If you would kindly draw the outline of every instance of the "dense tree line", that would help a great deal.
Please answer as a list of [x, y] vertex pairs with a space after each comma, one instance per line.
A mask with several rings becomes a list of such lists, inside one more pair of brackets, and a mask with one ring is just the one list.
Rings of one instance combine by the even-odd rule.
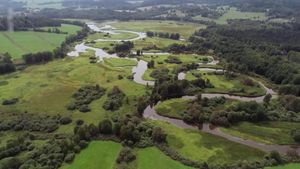
[[[56, 27], [61, 26], [61, 21], [52, 19], [46, 17], [42, 17], [30, 16], [31, 17], [16, 16], [13, 21], [15, 31], [16, 30], [28, 30], [29, 28], [46, 27]], [[8, 29], [8, 22], [6, 17], [0, 17], [0, 31], [4, 31]]]
[[[293, 52], [299, 52], [300, 46], [299, 47], [300, 41], [299, 42], [300, 33], [297, 25], [272, 26], [266, 27], [262, 24], [258, 22], [246, 21], [238, 21], [226, 26], [213, 26], [208, 29], [197, 32], [190, 40], [194, 43], [192, 45], [181, 47], [172, 46], [170, 50], [182, 50], [198, 52], [199, 53], [206, 52], [210, 49], [215, 50], [216, 54], [226, 59], [230, 62], [235, 70], [246, 73], [252, 71], [260, 75], [262, 75], [268, 78], [276, 84], [291, 84], [286, 87], [295, 88], [299, 91], [299, 84], [298, 86], [299, 74], [298, 70], [299, 64], [289, 61], [288, 53]], [[283, 95], [288, 93], [285, 93], [291, 89], [282, 90]], [[297, 92], [292, 94], [297, 94]]]
[[16, 69], [16, 68], [11, 59], [11, 57], [8, 53], [2, 54], [0, 52], [0, 74], [10, 73], [15, 71]]

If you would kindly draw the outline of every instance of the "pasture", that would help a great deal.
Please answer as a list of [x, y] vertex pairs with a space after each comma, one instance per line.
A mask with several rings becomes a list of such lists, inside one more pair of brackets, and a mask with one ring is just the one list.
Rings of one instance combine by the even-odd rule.
[[256, 20], [260, 21], [267, 20], [267, 17], [265, 13], [261, 12], [245, 12], [237, 10], [237, 8], [232, 7], [230, 8], [228, 7], [224, 9], [224, 14], [220, 17], [216, 19], [208, 18], [206, 17], [202, 17], [201, 15], [193, 17], [194, 21], [195, 20], [212, 21], [218, 24], [227, 24], [229, 20], [242, 19]]
[[26, 6], [28, 8], [41, 8], [39, 9], [48, 8], [52, 8], [59, 9], [63, 8], [62, 4], [63, 0], [15, 0], [17, 1], [26, 3], [25, 7]]
[[163, 116], [171, 117], [176, 118], [182, 118], [183, 115], [185, 110], [186, 110], [189, 102], [190, 102], [189, 100], [185, 100], [180, 98], [175, 98], [177, 99], [172, 99], [164, 101], [161, 103], [155, 106], [155, 111], [156, 109], [157, 113]]
[[201, 131], [185, 129], [178, 128], [170, 124], [164, 122], [154, 121], [153, 123], [158, 126], [162, 127], [167, 134], [168, 132], [167, 140], [170, 147], [178, 152], [183, 156], [192, 160], [199, 161], [205, 161], [211, 163], [220, 164], [224, 164], [238, 161], [239, 160], [256, 160], [260, 159], [264, 157], [265, 153], [255, 149], [242, 145], [234, 143], [222, 138], [201, 132]]
[[[6, 75], [0, 77], [1, 86], [0, 87], [0, 100], [15, 98], [19, 98], [20, 101], [14, 105], [6, 106], [0, 105], [0, 110], [7, 112], [22, 112], [27, 111], [31, 113], [38, 113], [52, 115], [59, 114], [63, 116], [71, 116], [74, 122], [79, 119], [83, 120], [87, 123], [97, 123], [104, 118], [112, 116], [118, 113], [128, 113], [133, 112], [136, 98], [143, 95], [147, 87], [137, 84], [125, 77], [132, 75], [131, 66], [121, 68], [117, 68], [104, 64], [89, 64], [89, 57], [84, 57], [72, 58], [66, 58], [62, 60], [56, 60], [46, 64], [31, 66], [22, 71]], [[117, 85], [121, 90], [125, 92], [129, 100], [129, 104], [124, 103], [122, 108], [118, 112], [114, 113], [104, 110], [102, 106], [106, 99], [106, 95], [90, 104], [92, 111], [88, 113], [81, 113], [77, 111], [74, 112], [67, 110], [67, 106], [71, 101], [73, 93], [83, 86], [89, 84], [93, 85], [98, 84], [108, 90]], [[58, 132], [72, 132], [73, 127], [69, 125], [61, 127]], [[123, 76], [123, 79], [119, 79], [119, 75]], [[120, 62], [118, 66], [122, 66]]]
[[253, 85], [250, 86], [245, 84], [244, 80], [248, 78], [247, 77], [243, 75], [236, 75], [236, 77], [230, 78], [228, 78], [224, 75], [215, 74], [210, 71], [194, 70], [189, 72], [188, 71], [187, 76], [186, 75], [187, 80], [192, 80], [196, 79], [198, 75], [202, 78], [204, 79], [208, 79], [214, 87], [210, 88], [204, 89], [205, 92], [212, 93], [226, 93], [239, 95], [250, 96], [261, 96], [265, 94], [265, 90], [257, 83], [253, 81]]
[[182, 38], [183, 38], [187, 39], [197, 30], [205, 28], [205, 26], [200, 24], [191, 23], [187, 23], [172, 21], [154, 21], [148, 20], [150, 21], [138, 21], [120, 22], [112, 23], [112, 26], [116, 27], [117, 29], [130, 30], [135, 31], [146, 32], [150, 30], [156, 32], [162, 32], [177, 33], [181, 34]]
[[29, 53], [33, 53], [47, 51], [51, 51], [60, 46], [60, 45], [65, 39], [69, 34], [73, 34], [77, 31], [81, 29], [80, 27], [71, 25], [61, 25], [63, 26], [59, 29], [65, 32], [68, 32], [68, 34], [59, 34], [43, 32], [23, 31], [14, 32], [10, 32], [4, 31], [5, 32], [0, 32], [0, 53], [4, 53], [9, 52], [13, 59], [19, 59], [25, 54]]
[[246, 139], [254, 140], [260, 142], [268, 144], [296, 144], [291, 135], [292, 131], [295, 130], [300, 130], [300, 125], [296, 123], [282, 122], [265, 122], [255, 123], [243, 122], [236, 126], [232, 126], [231, 128], [222, 129], [223, 131], [235, 136]]
[[61, 169], [81, 169], [85, 168], [90, 169], [114, 169], [115, 162], [122, 147], [119, 143], [117, 143], [109, 141], [93, 141], [89, 143], [88, 147], [80, 152], [80, 154], [76, 155], [74, 161], [70, 164], [62, 166]]
[[296, 169], [300, 168], [300, 163], [293, 163], [289, 164], [283, 165], [272, 167], [267, 167], [264, 169]]
[[171, 158], [167, 156], [157, 148], [153, 147], [151, 147], [149, 148], [139, 149], [137, 153], [137, 169], [153, 169], [158, 167], [158, 163], [159, 165], [159, 169], [192, 169], [192, 167], [185, 166], [179, 162], [177, 161], [172, 160]]

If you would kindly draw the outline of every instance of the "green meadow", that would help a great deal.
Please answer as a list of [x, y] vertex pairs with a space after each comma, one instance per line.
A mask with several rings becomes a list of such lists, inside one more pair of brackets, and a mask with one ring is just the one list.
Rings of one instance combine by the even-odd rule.
[[191, 167], [185, 166], [179, 162], [177, 161], [172, 160], [171, 158], [167, 156], [157, 148], [153, 147], [151, 147], [149, 148], [139, 149], [137, 153], [137, 169], [153, 169], [158, 167], [158, 163], [159, 165], [159, 169], [194, 169]]
[[62, 4], [63, 0], [15, 0], [17, 1], [26, 3], [26, 7], [29, 8], [41, 8], [39, 9], [48, 8], [52, 8], [59, 9], [63, 8]]
[[59, 34], [43, 32], [23, 31], [11, 32], [3, 31], [5, 32], [0, 32], [0, 53], [4, 53], [8, 52], [14, 58], [12, 59], [17, 59], [21, 58], [23, 54], [32, 53], [46, 51], [51, 51], [60, 46], [60, 45], [65, 39], [69, 34], [73, 34], [77, 31], [81, 29], [79, 26], [67, 25], [62, 25], [60, 29], [61, 31], [68, 32], [68, 34]]
[[294, 163], [290, 164], [284, 165], [273, 167], [267, 167], [264, 169], [296, 169], [300, 168], [300, 163]]
[[186, 110], [189, 102], [190, 102], [189, 100], [185, 100], [181, 98], [175, 98], [177, 99], [172, 99], [164, 101], [161, 103], [155, 106], [155, 111], [156, 109], [157, 113], [163, 116], [171, 117], [176, 118], [182, 118], [183, 115], [185, 110]]
[[166, 62], [165, 60], [169, 58], [167, 57], [173, 56], [179, 58], [179, 59], [183, 64], [192, 63], [203, 63], [205, 58], [206, 59], [210, 60], [211, 56], [205, 55], [201, 55], [183, 54], [172, 54], [168, 55], [145, 55], [139, 58], [148, 62], [149, 62], [152, 60], [153, 60], [155, 64], [154, 66], [156, 67], [148, 69], [147, 70], [143, 76], [143, 79], [146, 80], [155, 80], [150, 76], [151, 72], [155, 70], [156, 69], [163, 68], [167, 68], [171, 71], [169, 72], [172, 73], [172, 70], [180, 65], [175, 64], [171, 64]]
[[292, 131], [295, 130], [300, 130], [300, 125], [296, 123], [284, 122], [265, 122], [255, 123], [243, 122], [236, 126], [233, 126], [229, 128], [223, 128], [222, 130], [230, 134], [241, 138], [254, 140], [260, 142], [268, 144], [296, 144], [294, 140], [291, 135]]
[[123, 40], [132, 39], [138, 37], [138, 35], [133, 33], [123, 32], [117, 32], [117, 34], [113, 34], [99, 33], [95, 33], [90, 35], [90, 36], [86, 39], [90, 41], [99, 39], [116, 40]]
[[90, 142], [87, 148], [83, 150], [77, 155], [72, 163], [64, 166], [60, 168], [62, 169], [84, 169], [82, 168], [91, 169], [114, 169], [115, 162], [122, 147], [119, 143], [117, 143], [109, 141], [94, 141]]
[[208, 88], [204, 89], [204, 91], [210, 93], [210, 92], [215, 93], [226, 93], [242, 95], [251, 96], [261, 96], [265, 94], [265, 90], [257, 83], [254, 82], [254, 86], [249, 86], [244, 84], [243, 80], [248, 77], [241, 75], [237, 75], [237, 77], [232, 78], [228, 78], [223, 75], [217, 75], [215, 74], [211, 71], [194, 70], [187, 73], [186, 78], [188, 80], [193, 80], [197, 78], [197, 77], [193, 76], [196, 75], [194, 74], [201, 75], [201, 78], [206, 79], [207, 79], [212, 83], [214, 87], [212, 88]]
[[178, 128], [170, 124], [163, 122], [157, 121], [152, 122], [158, 126], [162, 127], [167, 134], [168, 132], [167, 140], [170, 147], [178, 152], [183, 156], [192, 160], [199, 161], [205, 161], [210, 163], [221, 164], [235, 162], [239, 160], [247, 160], [251, 161], [254, 160], [258, 160], [264, 157], [265, 153], [255, 149], [229, 141], [223, 138], [204, 133], [200, 131], [185, 129]]
[[202, 17], [201, 15], [193, 17], [194, 21], [195, 20], [212, 21], [217, 23], [218, 24], [227, 24], [228, 22], [228, 20], [241, 19], [259, 20], [261, 21], [266, 20], [267, 20], [267, 17], [265, 13], [261, 12], [245, 12], [237, 10], [237, 8], [231, 7], [232, 8], [226, 7], [224, 14], [220, 17], [216, 19], [209, 18], [205, 17]]
[[[185, 99], [181, 98], [174, 98], [176, 99], [171, 99], [164, 101], [160, 102], [159, 104], [154, 107], [156, 111], [158, 114], [163, 116], [175, 118], [179, 119], [183, 119], [185, 111], [186, 111], [189, 105], [192, 101], [190, 100]], [[222, 111], [227, 108], [231, 106], [237, 102], [238, 101], [226, 99], [228, 100], [223, 104], [218, 105], [211, 108], [211, 111], [218, 112], [218, 111]]]
[[191, 23], [187, 23], [172, 21], [154, 21], [148, 20], [150, 21], [137, 21], [121, 22], [117, 22], [112, 24], [112, 26], [116, 27], [117, 29], [130, 30], [137, 31], [146, 32], [150, 30], [156, 32], [164, 32], [175, 33], [179, 33], [183, 36], [182, 37], [187, 39], [188, 38], [196, 31], [202, 28], [205, 28], [205, 26], [200, 24]]
[[[53, 115], [59, 114], [63, 116], [68, 116], [72, 117], [74, 124], [76, 120], [81, 119], [88, 123], [94, 123], [96, 124], [104, 118], [119, 114], [120, 113], [129, 113], [133, 111], [136, 98], [143, 95], [146, 91], [146, 87], [138, 84], [126, 78], [132, 74], [132, 66], [128, 66], [122, 65], [122, 61], [119, 61], [118, 66], [126, 66], [119, 69], [102, 63], [100, 64], [89, 64], [89, 57], [84, 57], [72, 58], [67, 58], [62, 60], [58, 60], [42, 65], [31, 66], [22, 71], [6, 75], [0, 76], [0, 94], [1, 92], [0, 101], [12, 98], [19, 98], [20, 101], [14, 105], [6, 106], [0, 105], [0, 110], [7, 112], [22, 112], [27, 111], [31, 113], [37, 113]], [[106, 95], [90, 104], [92, 111], [88, 113], [81, 113], [77, 111], [73, 112], [67, 110], [67, 106], [71, 101], [73, 93], [83, 86], [89, 84], [93, 85], [98, 84], [108, 90], [117, 85], [121, 90], [125, 92], [129, 102], [128, 104], [124, 104], [118, 112], [114, 113], [104, 110], [102, 106], [106, 99]], [[72, 132], [72, 127], [68, 125], [69, 126], [62, 126], [58, 132]], [[119, 79], [119, 75], [124, 77], [123, 79]], [[132, 60], [128, 60], [132, 64]], [[129, 63], [125, 62], [126, 65]]]

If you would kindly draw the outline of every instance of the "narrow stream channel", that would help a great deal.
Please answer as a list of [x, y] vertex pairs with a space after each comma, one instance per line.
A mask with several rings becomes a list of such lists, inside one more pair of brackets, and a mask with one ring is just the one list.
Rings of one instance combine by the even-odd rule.
[[[207, 133], [224, 138], [231, 141], [268, 152], [275, 150], [282, 154], [286, 154], [287, 150], [293, 149], [290, 145], [268, 145], [257, 142], [250, 140], [246, 140], [224, 133], [218, 128], [211, 129], [208, 124], [203, 124], [201, 131]], [[156, 113], [154, 107], [148, 106], [144, 111], [143, 117], [148, 119], [164, 121], [172, 124], [176, 126], [181, 128], [198, 130], [198, 127], [191, 125], [187, 124], [182, 120], [165, 117], [160, 115]], [[103, 58], [118, 58], [117, 54], [109, 54], [102, 49], [87, 46], [83, 43], [82, 43], [75, 46], [75, 50], [67, 54], [72, 57], [78, 57], [82, 53], [87, 52], [87, 50], [91, 50], [95, 51], [95, 55], [99, 58], [99, 62], [103, 60]], [[93, 23], [87, 23], [89, 28], [96, 32], [101, 32], [105, 33], [116, 34], [119, 32], [131, 33], [140, 35], [136, 38], [125, 40], [113, 40], [99, 39], [95, 41], [133, 41], [145, 38], [146, 34], [145, 33], [123, 30], [118, 30], [114, 28], [109, 25], [99, 28]], [[143, 75], [148, 70], [148, 66], [146, 61], [140, 60], [136, 66], [132, 70], [135, 82], [139, 84], [153, 86], [155, 81], [149, 81], [143, 80]], [[213, 98], [222, 96], [229, 99], [234, 99], [242, 101], [250, 101], [263, 102], [264, 96], [258, 97], [245, 97], [226, 94], [208, 93], [203, 93], [201, 97]], [[267, 87], [261, 82], [254, 79], [257, 82], [266, 90], [266, 94], [270, 94], [274, 97], [276, 97], [277, 93], [271, 89]], [[200, 68], [197, 70], [212, 71], [223, 71], [222, 69], [206, 68]], [[178, 74], [178, 80], [184, 80], [187, 75], [183, 72]], [[144, 52], [144, 55], [164, 55], [170, 53], [148, 53]], [[217, 60], [213, 60], [207, 64], [211, 65], [215, 65], [220, 62]], [[184, 96], [183, 99], [195, 99], [195, 96]], [[293, 148], [299, 153], [300, 153], [300, 148]]]

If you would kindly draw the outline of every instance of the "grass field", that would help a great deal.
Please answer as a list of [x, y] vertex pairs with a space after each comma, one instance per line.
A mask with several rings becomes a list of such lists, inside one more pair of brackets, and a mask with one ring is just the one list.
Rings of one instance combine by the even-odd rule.
[[136, 61], [132, 59], [127, 59], [111, 58], [104, 58], [104, 63], [107, 65], [114, 67], [122, 67], [131, 66], [135, 66], [137, 65], [137, 61]]
[[254, 86], [248, 86], [244, 84], [243, 83], [243, 79], [247, 77], [240, 75], [232, 79], [228, 79], [223, 75], [217, 75], [210, 73], [212, 72], [204, 71], [194, 70], [189, 72], [188, 71], [187, 76], [186, 75], [187, 80], [192, 80], [197, 78], [193, 75], [193, 73], [197, 74], [201, 73], [201, 78], [205, 79], [209, 79], [212, 84], [214, 85], [214, 88], [208, 88], [204, 90], [205, 92], [222, 93], [226, 93], [242, 95], [253, 96], [261, 96], [265, 94], [265, 92], [263, 88], [257, 83], [256, 82]]
[[263, 158], [265, 153], [255, 149], [242, 145], [231, 142], [225, 139], [208, 134], [193, 130], [189, 130], [178, 128], [170, 124], [162, 122], [154, 121], [155, 125], [162, 127], [168, 134], [167, 140], [170, 147], [179, 152], [183, 156], [192, 160], [199, 161], [204, 161], [212, 163], [216, 163], [221, 164], [235, 162], [239, 160], [257, 160]]
[[159, 50], [154, 50], [156, 49], [149, 50], [145, 50], [148, 48], [153, 48], [155, 46], [160, 49], [164, 49], [171, 45], [175, 43], [180, 44], [187, 44], [187, 42], [163, 38], [153, 37], [155, 38], [148, 38], [140, 40], [134, 41], [134, 49], [137, 50], [151, 51], [155, 52], [156, 51], [161, 51]]
[[291, 135], [292, 130], [300, 130], [300, 125], [296, 123], [282, 122], [263, 122], [254, 124], [254, 123], [243, 122], [237, 126], [234, 126], [230, 128], [226, 129], [222, 129], [223, 131], [235, 136], [237, 136], [241, 138], [249, 139], [268, 144], [296, 144]]
[[72, 164], [63, 166], [61, 169], [84, 169], [82, 168], [91, 169], [114, 169], [115, 162], [122, 147], [119, 143], [112, 142], [108, 141], [92, 141], [87, 148], [83, 150], [80, 154], [76, 156]]
[[194, 32], [202, 28], [206, 27], [203, 25], [191, 23], [186, 23], [171, 21], [132, 21], [128, 22], [116, 22], [111, 25], [119, 29], [130, 30], [137, 31], [146, 32], [150, 30], [156, 32], [163, 32], [176, 33], [180, 33], [182, 37], [186, 39], [190, 37]]
[[159, 149], [152, 147], [151, 148], [139, 149], [137, 155], [137, 169], [153, 169], [157, 168], [162, 169], [193, 169], [190, 167], [184, 166], [184, 165], [178, 162], [173, 160], [169, 157], [162, 153]]
[[[61, 43], [65, 40], [66, 36], [69, 36], [66, 34], [57, 34], [53, 33], [37, 32], [28, 31], [12, 32], [8, 32], [4, 31], [6, 32], [0, 32], [0, 53], [4, 53], [6, 52], [10, 53], [13, 58], [14, 59], [18, 59], [22, 57], [22, 55], [29, 53], [32, 53], [44, 51], [51, 51], [60, 46]], [[73, 34], [77, 31], [81, 29], [80, 27], [71, 25], [62, 25], [61, 30], [70, 33], [68, 34]]]
[[216, 22], [218, 24], [227, 24], [228, 22], [228, 20], [241, 19], [259, 20], [266, 20], [267, 18], [266, 14], [261, 12], [244, 12], [237, 10], [238, 9], [233, 7], [226, 10], [226, 11], [222, 16], [217, 19], [213, 19], [200, 16], [196, 16], [192, 18], [195, 20], [212, 21]]
[[[188, 100], [180, 98], [175, 98], [177, 99], [172, 99], [164, 101], [154, 107], [157, 113], [163, 116], [175, 118], [179, 119], [183, 119], [184, 115], [184, 113], [187, 109], [191, 100]], [[211, 110], [211, 111], [215, 112], [222, 111], [236, 103], [236, 101], [227, 99], [225, 103], [226, 104], [221, 104], [210, 108]]]
[[206, 58], [210, 59], [211, 57], [212, 56], [202, 55], [198, 55], [185, 54], [181, 54], [177, 55], [145, 55], [139, 58], [148, 62], [149, 62], [152, 60], [154, 60], [155, 64], [155, 68], [147, 69], [148, 70], [144, 73], [143, 78], [145, 80], [155, 80], [150, 75], [153, 70], [159, 68], [167, 68], [172, 71], [172, 70], [179, 65], [175, 64], [170, 64], [165, 62], [166, 59], [171, 56], [175, 56], [180, 59], [180, 60], [183, 64], [190, 63], [201, 63]]
[[63, 8], [62, 4], [63, 0], [15, 0], [17, 1], [26, 3], [26, 7], [29, 8], [52, 8], [59, 9]]
[[[19, 98], [20, 101], [15, 105], [7, 106], [0, 105], [0, 110], [4, 112], [22, 112], [27, 111], [31, 113], [46, 113], [49, 115], [54, 115], [59, 114], [63, 116], [71, 116], [74, 122], [79, 119], [83, 120], [87, 123], [93, 123], [98, 124], [99, 121], [106, 117], [117, 115], [117, 113], [129, 113], [133, 111], [136, 98], [145, 94], [145, 86], [137, 84], [126, 77], [132, 74], [132, 67], [116, 68], [104, 64], [90, 64], [88, 57], [79, 57], [74, 59], [68, 58], [61, 60], [57, 60], [44, 65], [31, 66], [23, 71], [1, 76], [0, 77], [0, 92], [1, 94], [0, 99], [1, 103], [4, 99], [15, 98]], [[129, 105], [124, 103], [122, 108], [117, 112], [113, 113], [103, 109], [102, 106], [106, 99], [106, 95], [100, 99], [93, 102], [90, 106], [92, 111], [88, 113], [81, 113], [76, 111], [73, 113], [67, 110], [66, 106], [70, 103], [73, 93], [79, 89], [82, 86], [89, 84], [98, 84], [108, 90], [115, 86], [119, 86], [120, 89], [125, 92], [130, 101]], [[73, 127], [69, 125], [63, 127], [57, 132], [72, 132]], [[122, 75], [124, 79], [120, 80], [118, 79], [118, 75]]]
[[175, 99], [173, 99], [167, 100], [155, 106], [155, 111], [156, 109], [157, 113], [163, 116], [178, 118], [182, 118], [183, 115], [185, 110], [186, 110], [189, 102], [189, 100], [186, 100], [179, 98]]
[[123, 40], [132, 39], [138, 37], [138, 35], [133, 33], [129, 33], [119, 32], [120, 33], [116, 32], [119, 34], [113, 34], [97, 33], [92, 34], [86, 39], [90, 41], [93, 40], [101, 39], [118, 40]]
[[287, 164], [287, 165], [272, 167], [268, 167], [264, 169], [296, 169], [300, 168], [300, 163], [295, 163], [291, 164]]
[[[188, 42], [162, 38], [155, 37], [153, 38], [147, 38], [139, 40], [133, 42], [134, 44], [134, 49], [132, 50], [141, 50], [149, 52], [158, 52], [165, 49], [166, 48], [170, 45], [175, 43], [180, 44], [185, 44]], [[95, 42], [97, 43], [92, 43], [86, 44], [89, 46], [99, 48], [103, 48], [112, 49], [115, 45], [119, 43], [120, 42]], [[91, 35], [87, 38], [87, 42], [90, 42], [97, 39], [102, 38], [101, 36], [97, 36]], [[118, 35], [113, 37], [116, 39], [121, 38], [121, 39], [125, 39], [132, 38], [125, 35]], [[157, 48], [158, 49], [153, 49], [154, 47], [155, 45]]]

